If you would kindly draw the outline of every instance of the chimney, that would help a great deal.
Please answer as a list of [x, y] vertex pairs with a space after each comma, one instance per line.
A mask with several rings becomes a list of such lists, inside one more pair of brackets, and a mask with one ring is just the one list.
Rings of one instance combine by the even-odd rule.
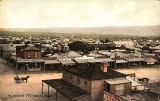
[[107, 72], [108, 68], [108, 63], [106, 62], [101, 62], [101, 69], [103, 72]]

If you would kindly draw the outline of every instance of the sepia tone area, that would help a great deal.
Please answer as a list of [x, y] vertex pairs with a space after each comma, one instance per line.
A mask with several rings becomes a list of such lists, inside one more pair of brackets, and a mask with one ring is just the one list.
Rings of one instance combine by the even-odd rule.
[[160, 0], [0, 0], [0, 101], [160, 101], [160, 5]]

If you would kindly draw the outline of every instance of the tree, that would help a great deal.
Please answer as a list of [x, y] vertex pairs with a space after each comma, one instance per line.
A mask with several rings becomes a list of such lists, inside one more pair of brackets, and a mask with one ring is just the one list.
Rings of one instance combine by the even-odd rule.
[[87, 49], [86, 43], [85, 45], [84, 43], [80, 41], [76, 41], [72, 43], [69, 43], [68, 45], [70, 49], [70, 50], [77, 51], [82, 51], [82, 52]]

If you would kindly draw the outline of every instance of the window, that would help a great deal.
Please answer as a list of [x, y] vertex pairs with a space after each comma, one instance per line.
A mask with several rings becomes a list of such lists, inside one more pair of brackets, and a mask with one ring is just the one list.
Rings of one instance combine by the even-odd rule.
[[31, 57], [31, 53], [29, 51], [27, 54], [28, 57]]
[[70, 75], [70, 82], [72, 82], [72, 75]]
[[80, 85], [80, 80], [81, 79], [77, 78], [77, 83], [79, 87]]
[[35, 53], [35, 57], [38, 57], [38, 53], [36, 51]]
[[87, 89], [87, 81], [84, 81], [84, 88]]

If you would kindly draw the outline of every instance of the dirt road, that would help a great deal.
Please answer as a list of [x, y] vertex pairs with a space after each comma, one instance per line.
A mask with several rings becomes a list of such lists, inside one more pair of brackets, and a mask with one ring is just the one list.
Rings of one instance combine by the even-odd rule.
[[[48, 94], [48, 87], [45, 83], [44, 85], [44, 89], [43, 94], [41, 94], [42, 88], [42, 84], [41, 80], [57, 78], [61, 78], [62, 76], [62, 74], [60, 73], [49, 73], [43, 74], [45, 73], [37, 74], [29, 74], [30, 77], [27, 83], [26, 82], [22, 82], [18, 84], [14, 82], [13, 76], [14, 78], [16, 75], [14, 71], [8, 66], [6, 65], [6, 61], [2, 59], [0, 59], [0, 101], [55, 101], [55, 90], [51, 88], [50, 89], [50, 95], [49, 100], [47, 96]], [[28, 74], [19, 74], [19, 77], [24, 77], [28, 75]]]
[[[42, 88], [42, 84], [41, 80], [52, 79], [61, 78], [63, 74], [59, 73], [43, 73], [37, 74], [39, 73], [33, 74], [29, 74], [30, 78], [29, 78], [27, 83], [23, 82], [18, 84], [14, 82], [13, 76], [14, 78], [16, 75], [16, 73], [10, 67], [6, 65], [6, 61], [0, 58], [0, 101], [55, 101], [55, 94], [56, 94], [54, 89], [50, 88], [50, 95], [49, 100], [47, 96], [48, 92], [48, 87], [45, 83], [44, 86], [44, 94], [41, 94]], [[150, 82], [159, 82], [160, 80], [160, 69], [154, 68], [139, 68], [137, 69], [127, 69], [117, 70], [117, 71], [128, 74], [131, 73], [136, 73], [137, 78], [146, 77], [150, 79]], [[20, 72], [19, 77], [23, 77], [29, 75], [27, 74], [21, 73]]]

